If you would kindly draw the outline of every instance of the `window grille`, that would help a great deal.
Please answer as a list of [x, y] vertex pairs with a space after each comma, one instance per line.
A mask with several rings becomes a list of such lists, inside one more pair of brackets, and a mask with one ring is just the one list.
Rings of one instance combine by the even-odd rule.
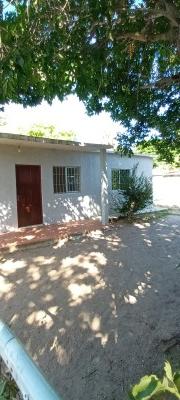
[[113, 190], [124, 190], [126, 185], [127, 179], [129, 177], [130, 171], [129, 169], [119, 169], [121, 170], [116, 169], [112, 169], [111, 173], [112, 189]]
[[81, 191], [80, 190], [80, 167], [68, 167], [54, 166], [53, 169], [53, 181], [54, 193], [77, 192]]

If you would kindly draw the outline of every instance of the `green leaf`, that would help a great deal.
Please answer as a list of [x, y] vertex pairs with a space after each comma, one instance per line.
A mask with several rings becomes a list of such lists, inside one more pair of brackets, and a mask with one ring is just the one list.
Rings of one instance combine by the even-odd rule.
[[[165, 375], [162, 382], [163, 390], [173, 394], [179, 399], [180, 399], [180, 394], [177, 386], [176, 385], [172, 370], [170, 363], [167, 360], [164, 367]], [[177, 383], [179, 378], [179, 376], [178, 378], [176, 374]]]
[[165, 363], [164, 369], [166, 376], [169, 380], [173, 382], [173, 375], [171, 366], [169, 362], [167, 360]]
[[134, 386], [131, 392], [131, 399], [138, 400], [147, 400], [149, 399], [160, 390], [161, 384], [159, 380], [156, 375], [152, 375], [150, 376], [144, 376], [137, 385]]
[[4, 379], [0, 379], [0, 400], [13, 400], [15, 399], [18, 392], [18, 389], [14, 381], [13, 380], [9, 380], [5, 378]]
[[180, 393], [180, 371], [179, 371], [175, 373], [174, 376], [174, 382], [177, 388], [179, 393]]
[[19, 66], [23, 69], [24, 65], [24, 61], [22, 57], [20, 56], [18, 57], [17, 58], [17, 62]]
[[1, 380], [0, 383], [0, 395], [3, 395], [4, 392], [6, 387], [7, 382], [5, 380]]
[[130, 395], [129, 395], [132, 400], [146, 400], [151, 399], [155, 395], [161, 392], [164, 392], [173, 394], [176, 398], [180, 400], [180, 371], [179, 371], [174, 374], [173, 375], [172, 369], [170, 364], [167, 360], [164, 367], [165, 375], [163, 378], [162, 382], [158, 379], [156, 375], [147, 376], [143, 377], [137, 385], [135, 385], [131, 391]]

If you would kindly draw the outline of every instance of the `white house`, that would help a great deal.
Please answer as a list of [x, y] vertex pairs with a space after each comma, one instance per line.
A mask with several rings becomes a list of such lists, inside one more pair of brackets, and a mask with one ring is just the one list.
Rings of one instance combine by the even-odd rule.
[[0, 133], [0, 231], [13, 230], [23, 226], [54, 223], [87, 218], [101, 218], [103, 223], [107, 223], [109, 211], [112, 205], [108, 204], [111, 197], [111, 190], [116, 190], [117, 182], [122, 181], [133, 165], [138, 163], [138, 171], [150, 177], [152, 176], [152, 158], [145, 156], [121, 157], [119, 154], [107, 151], [111, 146], [99, 144], [85, 144], [76, 142], [43, 138], [36, 138], [28, 136]]

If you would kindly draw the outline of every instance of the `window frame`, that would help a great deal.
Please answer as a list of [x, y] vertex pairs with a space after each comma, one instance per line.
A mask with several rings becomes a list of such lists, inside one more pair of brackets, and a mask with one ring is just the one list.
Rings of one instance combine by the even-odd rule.
[[[130, 175], [131, 169], [129, 168], [112, 168], [111, 171], [111, 189], [112, 191], [116, 191], [120, 190], [122, 193], [124, 190], [125, 189], [121, 188], [121, 171], [128, 171], [129, 176]], [[114, 171], [117, 172], [118, 172], [118, 181], [119, 187], [117, 188], [113, 188], [113, 182], [112, 175]]]
[[[53, 165], [53, 192], [55, 195], [59, 194], [63, 195], [69, 193], [67, 194], [80, 193], [81, 191], [81, 167], [76, 165], [70, 166]], [[54, 168], [60, 168], [64, 169], [65, 173], [65, 191], [55, 191], [54, 174]], [[70, 169], [74, 169], [74, 176], [73, 176], [75, 179], [75, 170], [77, 169], [79, 170], [78, 179], [78, 190], [71, 190], [73, 191], [68, 190], [69, 188], [70, 183], [68, 181], [68, 168]]]

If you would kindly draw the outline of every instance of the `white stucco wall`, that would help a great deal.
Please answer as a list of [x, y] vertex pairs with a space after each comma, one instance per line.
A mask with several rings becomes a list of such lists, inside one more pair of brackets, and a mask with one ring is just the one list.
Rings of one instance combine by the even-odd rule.
[[137, 166], [137, 174], [139, 175], [143, 174], [150, 179], [152, 179], [152, 175], [153, 159], [150, 157], [141, 155], [137, 155], [130, 157], [123, 157], [119, 155], [116, 153], [112, 153], [108, 152], [107, 155], [108, 174], [109, 188], [109, 214], [115, 216], [116, 212], [114, 208], [116, 205], [116, 201], [117, 193], [119, 198], [119, 196], [118, 191], [112, 190], [111, 191], [112, 186], [111, 177], [111, 170], [114, 169], [129, 169], [131, 170], [136, 164]]
[[[51, 150], [47, 149], [22, 148], [20, 154], [15, 146], [0, 145], [0, 230], [3, 231], [18, 227], [17, 216], [16, 187], [15, 166], [17, 164], [41, 165], [42, 202], [43, 212], [43, 223], [65, 222], [71, 220], [76, 220], [86, 218], [95, 218], [99, 217], [101, 213], [100, 202], [100, 161], [98, 153], [87, 153]], [[70, 193], [54, 194], [53, 189], [53, 177], [52, 170], [55, 165], [66, 166], [80, 166], [81, 172], [81, 189], [80, 193]]]
[[[15, 169], [15, 164], [34, 165], [41, 165], [42, 202], [43, 212], [43, 223], [47, 224], [87, 218], [96, 218], [101, 216], [101, 200], [100, 157], [100, 153], [93, 153], [70, 151], [64, 151], [26, 147], [22, 147], [19, 153], [17, 146], [4, 145], [0, 144], [0, 231], [16, 229], [18, 225], [17, 218], [16, 184]], [[52, 172], [53, 166], [80, 166], [81, 172], [81, 189], [80, 193], [70, 193], [54, 194], [53, 189], [53, 176]], [[138, 170], [141, 174], [142, 170], [147, 176], [151, 176], [152, 170], [152, 162], [150, 158], [146, 157], [131, 157], [133, 158], [124, 157], [114, 154], [107, 154], [107, 163], [109, 187], [109, 200], [111, 189], [111, 169], [114, 168], [132, 168], [135, 163], [139, 162]]]
[[131, 157], [126, 157], [118, 155], [120, 154], [115, 153], [107, 152], [107, 158], [108, 172], [109, 182], [111, 179], [111, 169], [132, 169], [136, 164], [138, 165], [137, 170], [138, 174], [144, 173], [144, 175], [151, 178], [152, 176], [152, 171], [153, 161], [151, 157], [140, 155], [135, 155]]

